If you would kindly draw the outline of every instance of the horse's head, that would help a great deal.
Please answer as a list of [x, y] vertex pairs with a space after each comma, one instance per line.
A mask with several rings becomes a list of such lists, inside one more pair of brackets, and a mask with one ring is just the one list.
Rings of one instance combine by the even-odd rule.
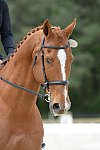
[[[71, 66], [73, 58], [72, 51], [70, 45], [68, 41], [70, 35], [71, 35], [74, 28], [76, 24], [76, 20], [75, 20], [68, 26], [63, 30], [60, 29], [60, 27], [52, 27], [49, 22], [50, 21], [46, 20], [43, 25], [43, 36], [41, 42], [41, 50], [36, 52], [35, 54], [35, 58], [33, 70], [34, 76], [37, 82], [44, 85], [46, 90], [50, 92], [50, 109], [53, 114], [53, 115], [57, 115], [62, 114], [66, 111], [70, 109], [71, 103], [68, 94], [68, 80], [70, 73]], [[38, 47], [37, 45], [36, 49], [37, 51], [37, 47]]]

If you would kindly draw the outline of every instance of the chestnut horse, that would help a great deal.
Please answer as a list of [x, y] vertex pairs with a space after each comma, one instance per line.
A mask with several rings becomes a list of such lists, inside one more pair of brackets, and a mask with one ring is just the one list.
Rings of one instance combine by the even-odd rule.
[[[76, 20], [75, 20], [63, 30], [60, 29], [60, 27], [52, 27], [49, 21], [45, 20], [42, 26], [36, 28], [29, 32], [25, 38], [21, 41], [19, 45], [17, 45], [16, 51], [13, 56], [11, 56], [5, 65], [0, 71], [0, 76], [10, 82], [24, 87], [38, 93], [40, 88], [41, 84], [45, 86], [46, 91], [49, 92], [50, 104], [50, 109], [53, 115], [57, 115], [62, 114], [70, 108], [70, 101], [68, 95], [68, 80], [70, 73], [71, 65], [73, 57], [70, 45], [68, 43], [68, 39], [72, 32], [76, 24]], [[0, 150], [40, 150], [44, 132], [43, 127], [42, 120], [38, 109], [36, 105], [37, 95], [33, 95], [23, 90], [14, 87], [8, 84], [1, 80], [0, 81]]]

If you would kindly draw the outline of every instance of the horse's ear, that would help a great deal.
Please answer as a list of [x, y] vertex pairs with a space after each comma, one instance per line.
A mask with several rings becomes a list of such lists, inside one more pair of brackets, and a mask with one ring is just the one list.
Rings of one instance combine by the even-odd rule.
[[75, 17], [74, 21], [63, 30], [66, 34], [68, 38], [70, 35], [71, 35], [76, 25], [76, 19]]
[[44, 21], [43, 26], [43, 30], [44, 34], [47, 38], [48, 35], [49, 37], [52, 31], [51, 30], [51, 25], [48, 19]]

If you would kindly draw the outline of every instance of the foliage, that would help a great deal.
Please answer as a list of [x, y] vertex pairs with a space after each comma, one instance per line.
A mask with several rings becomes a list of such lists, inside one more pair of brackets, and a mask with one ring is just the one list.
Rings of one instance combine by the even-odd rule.
[[[64, 28], [75, 18], [77, 18], [77, 24], [76, 28], [71, 37], [77, 40], [79, 44], [77, 50], [73, 50], [73, 54], [75, 58], [75, 59], [72, 66], [69, 89], [69, 93], [72, 100], [72, 106], [71, 110], [74, 114], [81, 113], [100, 113], [99, 104], [100, 106], [100, 58], [99, 60], [100, 52], [100, 44], [99, 40], [100, 30], [100, 18], [99, 20], [100, 14], [100, 1], [98, 0], [92, 1], [94, 0], [75, 0], [77, 1], [71, 0], [64, 0], [60, 1], [56, 0], [25, 0], [23, 1], [19, 0], [15, 1], [11, 0], [8, 0], [8, 4], [9, 4], [12, 23], [12, 25], [14, 33], [16, 43], [21, 40], [24, 35], [30, 30], [34, 27], [39, 25], [42, 24], [45, 19], [48, 18], [53, 25], [58, 25], [62, 27], [60, 28]], [[42, 110], [41, 108], [42, 104], [39, 104], [40, 109]], [[46, 113], [47, 113], [47, 109], [46, 111], [42, 111]]]

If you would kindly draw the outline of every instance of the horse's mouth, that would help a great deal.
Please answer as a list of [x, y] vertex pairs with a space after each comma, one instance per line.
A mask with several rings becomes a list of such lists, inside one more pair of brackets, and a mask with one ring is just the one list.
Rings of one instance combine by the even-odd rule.
[[59, 109], [61, 110], [53, 110], [53, 114], [54, 116], [58, 116], [63, 114], [68, 110], [64, 109]]

